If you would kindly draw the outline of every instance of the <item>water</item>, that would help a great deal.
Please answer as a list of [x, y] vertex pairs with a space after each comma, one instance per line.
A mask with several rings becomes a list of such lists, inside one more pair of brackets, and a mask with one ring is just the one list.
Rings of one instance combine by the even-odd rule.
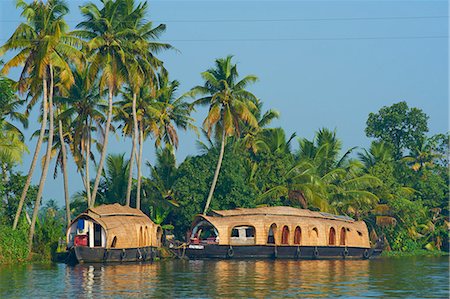
[[449, 298], [449, 257], [412, 257], [410, 258], [381, 258], [373, 260], [296, 261], [280, 260], [249, 260], [202, 260], [192, 261], [170, 260], [139, 264], [95, 265], [79, 265], [72, 267], [61, 264], [42, 265], [38, 264], [7, 266], [0, 266], [0, 298], [21, 297], [33, 298], [114, 297], [197, 298], [245, 298], [352, 297], [370, 297]]

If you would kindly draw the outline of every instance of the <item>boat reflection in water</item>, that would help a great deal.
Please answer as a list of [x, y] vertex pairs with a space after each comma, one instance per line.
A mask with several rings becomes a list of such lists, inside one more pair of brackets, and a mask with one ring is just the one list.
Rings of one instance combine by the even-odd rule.
[[100, 264], [84, 265], [78, 265], [74, 267], [67, 267], [66, 274], [66, 290], [70, 293], [77, 293], [83, 296], [101, 296], [176, 297], [273, 297], [299, 295], [310, 297], [332, 294], [338, 296], [355, 296], [369, 291], [369, 260], [321, 260], [311, 261], [279, 260], [275, 261], [269, 260], [197, 260], [185, 261], [175, 260], [152, 263], [104, 265]]

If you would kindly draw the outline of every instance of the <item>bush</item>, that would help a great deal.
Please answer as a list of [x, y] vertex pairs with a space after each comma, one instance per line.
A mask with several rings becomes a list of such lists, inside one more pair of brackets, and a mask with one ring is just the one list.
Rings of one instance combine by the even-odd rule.
[[28, 251], [28, 244], [27, 240], [28, 236], [27, 231], [24, 227], [20, 226], [17, 230], [12, 230], [10, 226], [0, 225], [0, 264], [5, 264], [24, 261], [27, 259]]

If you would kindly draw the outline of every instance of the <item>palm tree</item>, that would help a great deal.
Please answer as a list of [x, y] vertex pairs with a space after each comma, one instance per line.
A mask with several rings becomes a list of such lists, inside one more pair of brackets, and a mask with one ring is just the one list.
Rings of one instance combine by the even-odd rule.
[[107, 118], [105, 128], [105, 133], [100, 158], [91, 196], [88, 199], [88, 207], [94, 206], [100, 180], [106, 155], [112, 116], [113, 102], [113, 97], [125, 80], [127, 71], [125, 58], [126, 52], [124, 46], [125, 41], [130, 33], [130, 26], [132, 25], [123, 18], [124, 1], [102, 0], [103, 7], [99, 8], [95, 3], [88, 3], [80, 8], [83, 16], [85, 19], [76, 26], [81, 29], [74, 32], [79, 36], [88, 40], [87, 45], [87, 54], [90, 62], [89, 73], [89, 77], [93, 80], [99, 76], [99, 88], [102, 92], [106, 87], [108, 91], [108, 103]]
[[278, 154], [289, 154], [291, 151], [291, 141], [296, 137], [296, 133], [291, 134], [291, 135], [287, 141], [285, 131], [281, 128], [267, 128], [260, 131], [255, 137], [252, 147], [255, 153], [260, 151], [264, 152], [268, 152]]
[[[128, 84], [132, 92], [131, 110], [132, 122], [132, 129], [131, 133], [132, 143], [126, 201], [126, 205], [129, 206], [130, 200], [132, 181], [133, 166], [136, 144], [136, 138], [138, 135], [138, 123], [136, 115], [136, 102], [139, 91], [145, 83], [151, 83], [155, 80], [157, 69], [162, 68], [162, 63], [153, 55], [164, 49], [172, 49], [171, 45], [154, 41], [165, 31], [165, 25], [163, 24], [153, 28], [152, 22], [144, 22], [144, 17], [148, 10], [147, 2], [142, 3], [135, 7], [134, 0], [126, 0], [125, 3], [126, 8], [125, 13], [126, 22], [132, 24], [133, 35], [129, 36], [125, 46]], [[138, 165], [138, 176], [140, 176], [141, 165]], [[141, 194], [138, 189], [138, 196]], [[140, 184], [139, 178], [137, 183]]]
[[[41, 147], [47, 123], [47, 116], [50, 120], [50, 130], [53, 130], [53, 96], [54, 78], [53, 73], [55, 69], [61, 70], [61, 80], [65, 85], [69, 85], [74, 81], [68, 64], [70, 60], [78, 64], [81, 54], [77, 48], [80, 44], [78, 39], [67, 33], [68, 27], [63, 18], [68, 11], [67, 5], [60, 0], [50, 0], [46, 3], [35, 1], [29, 4], [24, 1], [18, 1], [16, 6], [22, 8], [22, 15], [27, 21], [18, 26], [13, 34], [0, 49], [0, 55], [7, 51], [19, 49], [19, 53], [4, 65], [2, 72], [7, 73], [11, 67], [15, 67], [19, 65], [24, 65], [19, 80], [19, 91], [24, 93], [26, 89], [31, 97], [30, 106], [34, 105], [41, 94], [43, 95], [42, 106], [42, 117], [40, 133], [26, 182], [24, 186], [12, 229], [16, 228], [36, 164]], [[34, 218], [36, 218], [50, 160], [52, 137], [50, 137], [46, 153], [46, 161], [43, 168], [35, 208]], [[34, 221], [30, 233], [31, 237], [34, 233]]]
[[6, 167], [6, 164], [13, 164], [22, 160], [22, 154], [26, 151], [28, 151], [26, 144], [24, 142], [24, 137], [20, 129], [7, 119], [8, 118], [12, 120], [18, 120], [26, 128], [28, 125], [28, 121], [25, 115], [17, 111], [20, 106], [24, 104], [24, 100], [19, 99], [15, 93], [14, 82], [6, 77], [0, 75], [0, 129], [1, 127], [0, 136], [0, 160], [3, 171]]
[[88, 202], [91, 195], [90, 168], [90, 162], [94, 157], [91, 150], [93, 142], [92, 132], [97, 132], [101, 139], [103, 136], [103, 125], [105, 122], [105, 117], [103, 113], [105, 106], [101, 98], [99, 93], [97, 80], [91, 81], [88, 76], [90, 72], [88, 68], [73, 70], [75, 80], [73, 85], [68, 89], [61, 91], [61, 95], [55, 98], [60, 105], [64, 105], [68, 108], [61, 111], [58, 120], [70, 120], [70, 127], [66, 133], [70, 142], [70, 148], [79, 172], [80, 172], [87, 196]]
[[150, 194], [150, 216], [155, 223], [160, 224], [163, 222], [173, 208], [178, 206], [173, 189], [173, 184], [175, 183], [177, 171], [175, 155], [170, 145], [162, 149], [158, 149], [156, 155], [156, 162], [154, 166], [147, 162], [147, 166], [151, 169], [150, 178], [144, 180], [144, 189], [146, 189], [146, 194]]
[[190, 105], [184, 101], [184, 96], [176, 98], [176, 93], [180, 84], [177, 80], [169, 81], [168, 74], [163, 72], [158, 75], [158, 87], [156, 91], [156, 99], [155, 108], [159, 111], [157, 123], [158, 128], [157, 132], [159, 133], [155, 138], [155, 145], [157, 148], [161, 146], [161, 142], [173, 149], [177, 149], [179, 144], [177, 129], [187, 130], [188, 128], [197, 133], [197, 129], [194, 124], [194, 119], [190, 117], [191, 109]]
[[256, 144], [259, 139], [260, 141], [259, 135], [264, 133], [265, 129], [274, 119], [279, 119], [280, 114], [277, 110], [271, 109], [267, 110], [263, 115], [262, 110], [263, 103], [259, 99], [256, 104], [257, 108], [254, 114], [258, 122], [258, 127], [253, 127], [245, 126], [242, 133], [242, 141], [246, 148], [251, 149], [253, 153], [257, 153], [258, 149]]
[[358, 153], [358, 157], [360, 161], [364, 164], [364, 168], [367, 170], [374, 166], [377, 162], [384, 161], [394, 161], [393, 149], [391, 145], [383, 141], [374, 141], [371, 145], [368, 152], [366, 149], [363, 149], [363, 153]]
[[99, 203], [106, 204], [117, 203], [124, 204], [125, 200], [126, 192], [126, 185], [127, 177], [128, 173], [129, 161], [124, 158], [124, 154], [109, 154], [106, 159], [106, 168], [102, 174], [102, 178], [99, 186]]
[[341, 166], [348, 158], [351, 153], [356, 147], [349, 148], [341, 157], [339, 157], [342, 146], [342, 142], [336, 138], [336, 131], [331, 131], [325, 128], [323, 128], [316, 132], [314, 139], [310, 141], [304, 138], [299, 139], [299, 149], [296, 154], [297, 161], [309, 161], [318, 167], [318, 171], [320, 175], [324, 175], [332, 170]]
[[209, 69], [201, 74], [204, 81], [204, 85], [195, 87], [190, 91], [189, 95], [193, 97], [203, 96], [193, 102], [193, 106], [201, 105], [204, 106], [209, 106], [209, 112], [203, 123], [203, 126], [209, 137], [214, 129], [217, 136], [221, 135], [221, 146], [218, 161], [209, 193], [206, 202], [203, 214], [208, 211], [220, 170], [221, 165], [225, 148], [226, 138], [233, 135], [240, 136], [241, 130], [241, 121], [251, 127], [257, 127], [258, 123], [254, 114], [257, 109], [257, 97], [245, 89], [251, 83], [257, 82], [257, 77], [252, 75], [247, 76], [237, 82], [238, 77], [237, 66], [231, 62], [232, 56], [228, 56], [215, 61], [215, 68]]

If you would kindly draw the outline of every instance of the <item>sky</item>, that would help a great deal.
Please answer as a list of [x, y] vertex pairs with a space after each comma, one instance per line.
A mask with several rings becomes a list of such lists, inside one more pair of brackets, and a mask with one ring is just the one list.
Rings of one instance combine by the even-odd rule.
[[[172, 44], [179, 51], [169, 51], [158, 55], [168, 69], [171, 78], [180, 81], [180, 95], [196, 85], [202, 84], [200, 73], [213, 66], [214, 60], [231, 54], [241, 76], [255, 74], [260, 80], [249, 89], [264, 102], [264, 109], [277, 109], [281, 115], [280, 119], [273, 122], [272, 127], [283, 127], [288, 135], [296, 132], [297, 136], [311, 139], [319, 128], [336, 129], [338, 138], [342, 140], [344, 149], [356, 146], [367, 148], [371, 141], [363, 132], [369, 113], [401, 101], [406, 101], [410, 107], [421, 108], [429, 117], [429, 135], [447, 132], [449, 127], [448, 23], [449, 7], [447, 1], [166, 1], [149, 1], [150, 10], [147, 18], [156, 24], [165, 23], [167, 28], [160, 40]], [[0, 0], [0, 44], [4, 43], [21, 21], [20, 12], [15, 9], [15, 1]], [[180, 164], [186, 156], [199, 154], [196, 145], [197, 136], [192, 132], [180, 132], [180, 144], [176, 158]], [[55, 179], [50, 174], [44, 191], [44, 199], [54, 199], [63, 206], [63, 184], [61, 175]], [[108, 148], [109, 153], [130, 153], [131, 141], [112, 136]], [[68, 1], [71, 12], [66, 19], [72, 29], [82, 18], [77, 8], [88, 1]], [[82, 189], [82, 183], [73, 163], [69, 162], [69, 190], [71, 194]], [[36, 141], [29, 141], [30, 154], [25, 156], [18, 169], [27, 174]], [[155, 157], [153, 140], [148, 140], [144, 148], [144, 160], [152, 163]], [[27, 138], [39, 127], [36, 107], [30, 118], [30, 128], [24, 132]], [[206, 110], [200, 109], [193, 115], [199, 127], [206, 115]], [[37, 184], [41, 172], [37, 168], [32, 181]], [[19, 68], [10, 72], [11, 78], [18, 78]], [[149, 170], [144, 167], [143, 174], [148, 176]], [[8, 53], [3, 60], [10, 58]], [[51, 165], [51, 174], [55, 165]]]

